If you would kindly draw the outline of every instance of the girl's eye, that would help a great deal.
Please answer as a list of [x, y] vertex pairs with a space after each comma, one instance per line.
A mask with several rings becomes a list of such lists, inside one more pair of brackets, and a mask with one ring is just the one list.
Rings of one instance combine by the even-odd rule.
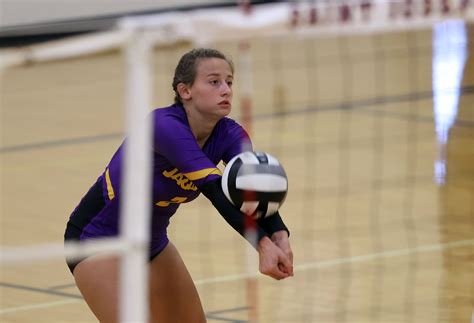
[[229, 87], [232, 87], [233, 83], [232, 81], [228, 81], [227, 84]]
[[212, 80], [209, 82], [213, 85], [218, 85], [219, 83], [219, 81], [217, 80]]

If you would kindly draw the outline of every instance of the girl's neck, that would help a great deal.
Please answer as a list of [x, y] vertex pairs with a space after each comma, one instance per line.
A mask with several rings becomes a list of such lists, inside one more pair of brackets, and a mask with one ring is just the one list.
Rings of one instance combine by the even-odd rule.
[[196, 140], [201, 148], [203, 147], [206, 141], [209, 137], [218, 121], [219, 120], [213, 120], [208, 117], [201, 115], [197, 110], [192, 107], [187, 107], [183, 105], [186, 112], [187, 118], [192, 132]]

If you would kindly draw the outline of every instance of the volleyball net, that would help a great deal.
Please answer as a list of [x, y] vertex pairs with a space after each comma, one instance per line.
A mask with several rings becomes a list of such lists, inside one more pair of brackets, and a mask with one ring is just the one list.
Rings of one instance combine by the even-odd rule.
[[[222, 222], [204, 198], [179, 208], [169, 229], [198, 286], [209, 320], [288, 322], [402, 321], [409, 322], [458, 321], [471, 314], [474, 297], [468, 283], [462, 287], [460, 276], [472, 283], [465, 258], [472, 257], [474, 201], [474, 67], [472, 62], [474, 6], [473, 1], [295, 1], [203, 9], [124, 18], [111, 30], [20, 48], [1, 50], [2, 98], [2, 248], [0, 256], [4, 280], [18, 279], [19, 265], [34, 266], [39, 262], [104, 252], [123, 255], [121, 321], [146, 321], [146, 252], [150, 202], [146, 189], [149, 185], [149, 126], [143, 122], [149, 109], [170, 104], [173, 97], [170, 85], [175, 65], [183, 53], [193, 47], [215, 47], [232, 57], [237, 66], [233, 115], [251, 131], [255, 149], [271, 153], [281, 161], [288, 174], [290, 189], [280, 213], [292, 232], [291, 240], [295, 256], [296, 276], [286, 282], [259, 281], [258, 295], [246, 296], [242, 282], [258, 277], [255, 254], [246, 257], [245, 243]], [[82, 195], [57, 197], [75, 183], [84, 191], [108, 160], [124, 135], [131, 141], [127, 153], [122, 228], [126, 228], [119, 237], [64, 247], [61, 236], [69, 213]], [[0, 313], [15, 320], [20, 305], [13, 303]], [[42, 224], [21, 240], [18, 236], [37, 221]]]

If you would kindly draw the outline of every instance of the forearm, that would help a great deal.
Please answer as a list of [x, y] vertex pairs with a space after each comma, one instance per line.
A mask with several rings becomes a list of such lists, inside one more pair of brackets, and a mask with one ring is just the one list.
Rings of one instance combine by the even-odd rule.
[[290, 235], [289, 229], [287, 227], [283, 221], [278, 211], [274, 214], [257, 220], [257, 223], [267, 232], [269, 236], [273, 236], [274, 233], [282, 231], [285, 231], [288, 236]]
[[[206, 183], [200, 187], [201, 192], [207, 197], [225, 220], [230, 225], [242, 236], [253, 245], [255, 249], [258, 249], [259, 243], [263, 238], [269, 236], [268, 232], [261, 227], [259, 223], [244, 214], [231, 203], [225, 196], [221, 187], [220, 179]], [[254, 239], [245, 232], [250, 228], [254, 228], [256, 235], [256, 241], [250, 241]]]

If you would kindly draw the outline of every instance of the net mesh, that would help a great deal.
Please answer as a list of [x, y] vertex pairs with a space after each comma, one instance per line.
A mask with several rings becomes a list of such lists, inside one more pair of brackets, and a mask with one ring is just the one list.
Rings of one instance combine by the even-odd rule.
[[[278, 157], [289, 177], [289, 194], [280, 212], [291, 231], [296, 273], [293, 278], [279, 282], [258, 276], [258, 287], [246, 287], [246, 280], [257, 272], [248, 273], [246, 243], [223, 221], [205, 198], [181, 206], [168, 231], [171, 239], [179, 249], [195, 281], [209, 321], [316, 322], [454, 322], [470, 320], [474, 301], [472, 269], [474, 216], [474, 86], [472, 4], [468, 1], [437, 1], [361, 2], [297, 1], [285, 6], [285, 26], [267, 35], [249, 38], [243, 54], [241, 41], [231, 33], [227, 39], [196, 36], [196, 42], [185, 41], [157, 47], [153, 54], [154, 107], [167, 106], [173, 99], [171, 80], [178, 58], [195, 45], [215, 46], [233, 58], [237, 66], [233, 118], [242, 120], [240, 94], [250, 95], [239, 80], [251, 80], [251, 122], [254, 147]], [[2, 71], [2, 128], [1, 161], [2, 193], [1, 240], [4, 247], [60, 242], [68, 214], [101, 171], [123, 138], [123, 96], [126, 76], [121, 52], [109, 51], [98, 55], [11, 68]], [[92, 319], [81, 299], [63, 262], [48, 262], [26, 267], [10, 266], [1, 267], [2, 299], [0, 313], [3, 321], [33, 322], [40, 314], [72, 322]], [[241, 55], [250, 55], [250, 68], [241, 65]], [[251, 15], [233, 26], [250, 24]], [[250, 297], [257, 304], [249, 304], [249, 288], [258, 294]], [[221, 33], [231, 28], [225, 23]]]

